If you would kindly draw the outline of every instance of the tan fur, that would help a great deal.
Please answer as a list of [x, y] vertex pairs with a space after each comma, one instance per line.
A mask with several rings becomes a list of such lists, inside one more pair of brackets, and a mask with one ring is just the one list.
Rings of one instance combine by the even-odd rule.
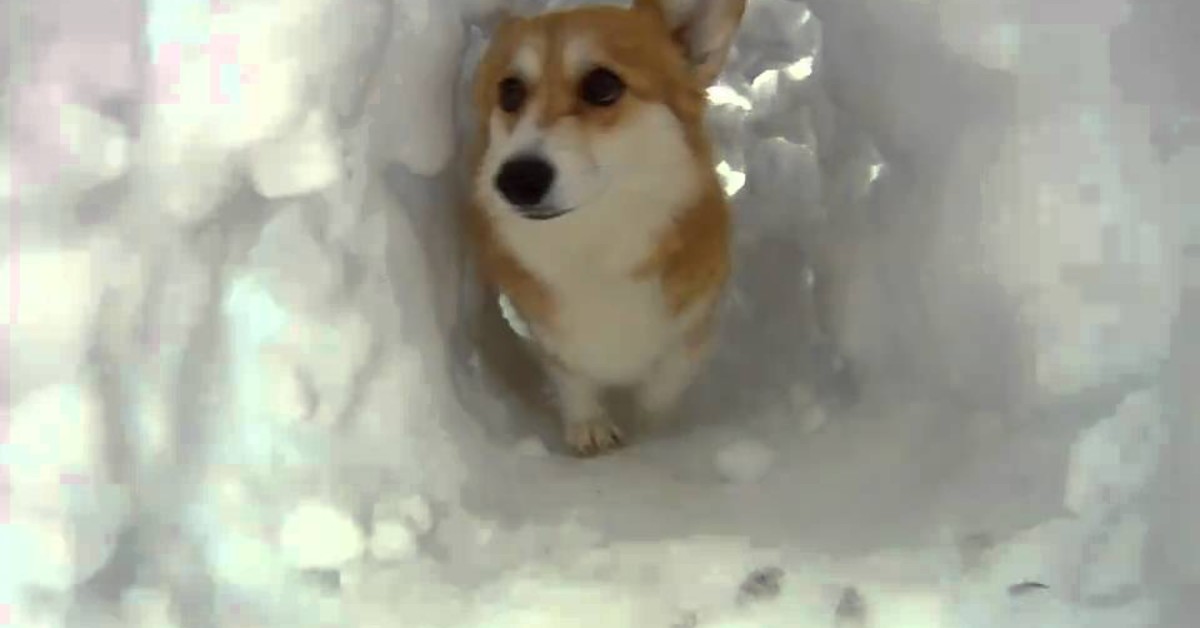
[[512, 253], [497, 237], [489, 219], [480, 209], [477, 203], [470, 202], [466, 220], [469, 244], [475, 252], [476, 264], [482, 273], [484, 281], [503, 291], [526, 320], [552, 328], [554, 313], [554, 299], [548, 288], [517, 260]]
[[[704, 123], [706, 86], [680, 46], [679, 34], [668, 27], [665, 10], [655, 0], [637, 0], [635, 8], [592, 7], [506, 20], [498, 29], [476, 73], [474, 102], [479, 121], [473, 167], [478, 180], [494, 114], [499, 116], [505, 131], [511, 133], [524, 113], [504, 114], [496, 106], [499, 82], [512, 73], [516, 57], [541, 59], [537, 80], [530, 83], [529, 101], [537, 103], [536, 119], [539, 128], [552, 128], [564, 119], [576, 124], [586, 146], [619, 131], [649, 105], [664, 105], [679, 123], [691, 160], [672, 167], [692, 170], [696, 198], [672, 212], [673, 217], [648, 239], [642, 253], [632, 253], [625, 272], [630, 283], [656, 282], [669, 315], [680, 321], [683, 342], [693, 360], [701, 360], [714, 327], [716, 304], [730, 273], [730, 212], [713, 168], [711, 151]], [[494, 220], [475, 194], [468, 206], [468, 235], [484, 280], [507, 295], [521, 316], [544, 337], [553, 338], [565, 295], [542, 278], [546, 274], [521, 262], [521, 255], [501, 238]], [[612, 107], [598, 108], [581, 103], [570, 63], [571, 46], [586, 45], [589, 53], [620, 75], [626, 85], [626, 96]], [[602, 451], [621, 443], [620, 430], [601, 424], [566, 425], [568, 441], [580, 452]], [[730, 2], [735, 27], [745, 2]]]

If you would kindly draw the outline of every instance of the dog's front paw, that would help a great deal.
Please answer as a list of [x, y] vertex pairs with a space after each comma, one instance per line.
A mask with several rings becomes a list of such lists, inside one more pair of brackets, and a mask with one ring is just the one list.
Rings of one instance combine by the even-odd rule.
[[625, 442], [624, 434], [616, 424], [606, 419], [595, 419], [585, 421], [568, 423], [565, 427], [565, 441], [576, 455], [587, 457], [594, 456], [608, 452], [623, 446]]

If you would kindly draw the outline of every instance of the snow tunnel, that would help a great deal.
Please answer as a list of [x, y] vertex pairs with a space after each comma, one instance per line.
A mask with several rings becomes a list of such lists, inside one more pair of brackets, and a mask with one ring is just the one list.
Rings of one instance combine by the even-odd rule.
[[[581, 4], [548, 0], [6, 0], [0, 2], [3, 283], [5, 394], [0, 459], [0, 626], [173, 628], [492, 627], [1185, 628], [1200, 613], [1200, 435], [1196, 386], [1200, 363], [1200, 94], [1192, 71], [1200, 13], [1190, 0], [1042, 2], [1038, 0], [751, 0], [726, 70], [707, 94], [716, 168], [735, 211], [734, 277], [722, 310], [718, 350], [684, 401], [685, 421], [610, 455], [585, 461], [564, 455], [515, 316], [479, 291], [461, 238], [465, 150], [472, 125], [466, 84], [500, 10], [532, 12]], [[820, 291], [837, 291], [835, 344], [813, 322]]]

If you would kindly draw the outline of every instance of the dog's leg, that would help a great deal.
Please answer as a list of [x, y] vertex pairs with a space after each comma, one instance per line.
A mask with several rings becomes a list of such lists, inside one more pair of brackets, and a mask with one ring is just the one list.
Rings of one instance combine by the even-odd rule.
[[682, 345], [667, 352], [635, 392], [637, 403], [643, 419], [650, 427], [658, 427], [673, 420], [677, 414], [679, 401], [709, 354], [711, 341], [705, 338], [692, 344]]
[[557, 389], [566, 443], [577, 455], [592, 456], [620, 447], [624, 441], [623, 433], [606, 415], [600, 401], [600, 387], [588, 378], [561, 366], [551, 367], [551, 375]]
[[810, 266], [813, 282], [812, 293], [815, 330], [814, 355], [818, 393], [822, 397], [842, 406], [852, 405], [859, 400], [861, 393], [860, 375], [846, 354], [844, 325], [846, 320], [849, 297], [848, 286], [859, 252], [854, 247], [854, 234], [844, 225], [831, 225], [827, 234], [816, 244], [817, 254], [814, 264]]

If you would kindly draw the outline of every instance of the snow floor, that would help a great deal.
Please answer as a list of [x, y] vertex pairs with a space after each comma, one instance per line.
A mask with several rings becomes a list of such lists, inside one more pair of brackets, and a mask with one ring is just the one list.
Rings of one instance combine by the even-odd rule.
[[[686, 402], [687, 422], [608, 457], [583, 461], [564, 456], [547, 413], [547, 393], [496, 304], [479, 301], [457, 235], [465, 81], [500, 4], [531, 10], [576, 2], [452, 0], [13, 0], [0, 6], [4, 79], [1, 189], [7, 394], [0, 441], [0, 627], [492, 627], [1183, 628], [1200, 587], [1194, 381], [1196, 300], [1200, 192], [1194, 128], [1200, 98], [1172, 72], [1186, 54], [1187, 3], [1094, 3], [753, 0], [728, 72], [710, 93], [720, 172], [738, 210], [737, 270], [717, 356]], [[817, 247], [834, 243], [848, 295], [843, 349], [863, 376], [859, 403], [838, 405], [836, 369], [808, 332]]]

